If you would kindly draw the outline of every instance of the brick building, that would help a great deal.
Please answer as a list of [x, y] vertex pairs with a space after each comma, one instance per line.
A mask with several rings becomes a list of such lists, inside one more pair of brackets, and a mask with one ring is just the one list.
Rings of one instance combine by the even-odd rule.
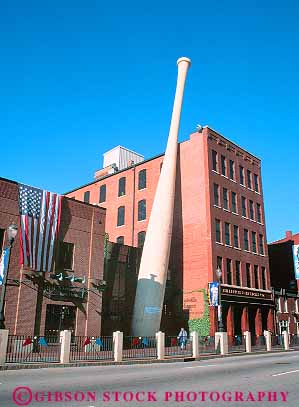
[[[20, 251], [18, 235], [12, 248], [6, 295], [5, 312], [5, 324], [12, 334], [43, 335], [57, 335], [60, 330], [70, 329], [77, 335], [99, 335], [101, 327], [102, 294], [99, 290], [103, 276], [103, 258], [105, 219], [105, 209], [63, 197], [59, 235], [56, 247], [53, 269], [51, 273], [35, 272], [29, 268], [19, 266]], [[18, 183], [0, 177], [0, 249], [6, 245], [6, 229], [11, 222], [19, 224]]]
[[[223, 273], [222, 286], [223, 314], [225, 327], [231, 336], [249, 329], [256, 335], [261, 335], [264, 329], [274, 329], [274, 308], [269, 276], [269, 266], [267, 249], [260, 160], [210, 128], [206, 126], [201, 133], [191, 134], [189, 139], [179, 144], [177, 162], [176, 188], [173, 233], [168, 280], [173, 284], [176, 294], [165, 310], [170, 319], [177, 315], [184, 315], [185, 324], [201, 323], [207, 312], [206, 295], [208, 281], [216, 281], [216, 270], [219, 265]], [[66, 195], [77, 200], [98, 204], [107, 208], [106, 231], [109, 235], [109, 240], [131, 246], [142, 247], [163, 159], [163, 154], [138, 163], [127, 162], [127, 168], [118, 171], [113, 163], [96, 173], [96, 180], [88, 184], [69, 191]], [[212, 334], [217, 328], [215, 310], [211, 308], [208, 313]]]
[[276, 309], [276, 325], [277, 333], [280, 334], [286, 329], [291, 335], [299, 335], [299, 278], [296, 279], [293, 251], [293, 245], [299, 245], [299, 233], [293, 235], [291, 231], [287, 231], [285, 237], [268, 245], [271, 285], [274, 289]]

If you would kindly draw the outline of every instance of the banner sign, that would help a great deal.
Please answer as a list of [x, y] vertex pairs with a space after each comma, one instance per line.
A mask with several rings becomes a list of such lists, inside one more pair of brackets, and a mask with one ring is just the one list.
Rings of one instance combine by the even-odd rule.
[[147, 314], [156, 314], [160, 313], [160, 307], [151, 306], [148, 306], [144, 307], [144, 313]]
[[0, 285], [4, 284], [3, 283], [4, 278], [7, 271], [8, 262], [9, 256], [9, 248], [7, 248], [3, 250], [2, 255], [0, 261]]
[[217, 282], [212, 282], [208, 283], [208, 295], [209, 305], [215, 307], [219, 305], [219, 283]]
[[293, 245], [293, 253], [294, 263], [295, 279], [298, 280], [299, 278], [299, 244], [297, 245]]

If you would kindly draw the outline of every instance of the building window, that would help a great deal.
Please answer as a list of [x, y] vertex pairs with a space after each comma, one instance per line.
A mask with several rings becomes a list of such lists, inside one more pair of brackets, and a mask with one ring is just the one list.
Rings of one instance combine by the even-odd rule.
[[228, 200], [228, 190], [225, 188], [223, 188], [223, 208], [227, 210], [229, 209]]
[[232, 285], [232, 263], [231, 259], [226, 259], [226, 278], [227, 284]]
[[236, 194], [235, 192], [231, 192], [231, 204], [232, 208], [231, 208], [233, 213], [237, 213], [237, 205]]
[[123, 177], [119, 179], [119, 183], [118, 194], [119, 197], [125, 195], [126, 193], [126, 179], [127, 178]]
[[242, 210], [242, 215], [243, 217], [247, 217], [246, 202], [246, 198], [242, 196], [241, 198]]
[[261, 205], [257, 203], [256, 206], [257, 218], [257, 222], [261, 223]]
[[295, 301], [295, 312], [298, 313], [299, 313], [299, 305], [298, 304], [299, 300], [297, 298]]
[[247, 229], [244, 229], [244, 250], [249, 251], [249, 246], [248, 233], [249, 233]]
[[230, 237], [230, 225], [229, 223], [225, 223], [225, 243], [226, 245], [230, 245], [231, 244]]
[[216, 219], [215, 221], [216, 231], [216, 242], [221, 243], [221, 224], [220, 220]]
[[65, 242], [59, 242], [58, 252], [58, 256], [57, 269], [60, 270], [73, 270], [74, 254], [74, 245], [73, 243]]
[[146, 200], [142, 200], [138, 202], [138, 221], [141, 221], [146, 219]]
[[160, 164], [160, 173], [161, 173], [163, 165], [163, 160]]
[[259, 281], [258, 270], [258, 266], [256, 265], [254, 265], [254, 274], [255, 288], [258, 289], [259, 287]]
[[252, 232], [251, 234], [252, 240], [252, 251], [253, 253], [257, 253], [257, 249], [256, 238], [256, 232]]
[[123, 245], [124, 243], [124, 236], [119, 236], [118, 238], [117, 236], [116, 242], [119, 244]]
[[220, 268], [222, 271], [222, 257], [218, 256], [217, 257], [217, 268]]
[[288, 302], [287, 298], [284, 298], [283, 302], [284, 308], [283, 312], [286, 313], [288, 313]]
[[222, 175], [226, 176], [226, 159], [222, 154], [221, 156], [221, 171]]
[[281, 312], [281, 303], [280, 298], [276, 298], [275, 300], [276, 306], [276, 310], [277, 312]]
[[0, 229], [0, 256], [1, 258], [3, 244], [4, 240], [4, 237], [5, 229]]
[[213, 150], [212, 151], [212, 167], [214, 171], [218, 172], [218, 163], [217, 152]]
[[240, 184], [244, 186], [245, 185], [244, 182], [244, 168], [241, 166], [239, 166], [239, 170]]
[[252, 200], [249, 200], [249, 211], [250, 219], [253, 220], [254, 220], [254, 205]]
[[254, 174], [254, 188], [256, 192], [259, 192], [259, 184], [258, 175], [256, 174]]
[[246, 263], [246, 281], [247, 287], [251, 288], [249, 287], [251, 287], [251, 283], [250, 268], [250, 264], [248, 263]]
[[140, 231], [142, 232], [139, 232], [137, 236], [138, 240], [137, 244], [138, 246], [138, 248], [142, 248], [144, 244], [146, 233], [145, 231]]
[[262, 279], [262, 289], [265, 290], [266, 290], [267, 285], [266, 284], [266, 269], [267, 268], [263, 267], [261, 269], [262, 277], [261, 275]]
[[214, 205], [219, 206], [219, 185], [218, 185], [214, 183], [213, 185], [214, 191]]
[[251, 173], [250, 170], [247, 170], [247, 187], [250, 189], [252, 189], [251, 177]]
[[264, 255], [264, 242], [263, 235], [259, 234], [259, 254]]
[[146, 187], [146, 169], [144, 169], [140, 171], [138, 175], [138, 188], [139, 190], [147, 188]]
[[234, 225], [233, 227], [234, 233], [234, 247], [239, 248], [239, 230], [238, 226]]
[[84, 200], [83, 198], [84, 203], [89, 203], [90, 201], [90, 191], [86, 191], [85, 193], [84, 191]]
[[102, 203], [106, 201], [106, 185], [102, 185], [100, 188], [99, 199], [99, 203]]
[[117, 226], [121, 226], [125, 224], [125, 208], [124, 206], [120, 206], [118, 209], [117, 220]]
[[234, 180], [235, 178], [234, 165], [234, 161], [230, 160], [229, 163], [229, 167], [230, 179]]
[[235, 263], [236, 267], [236, 284], [237, 286], [241, 286], [241, 272], [240, 261], [236, 261]]

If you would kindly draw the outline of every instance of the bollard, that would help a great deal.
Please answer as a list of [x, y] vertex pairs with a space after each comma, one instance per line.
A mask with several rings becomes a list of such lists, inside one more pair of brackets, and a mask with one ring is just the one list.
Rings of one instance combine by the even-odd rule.
[[271, 336], [271, 332], [269, 331], [265, 331], [266, 346], [266, 350], [269, 351], [271, 351], [272, 345]]
[[160, 331], [156, 333], [157, 349], [157, 359], [159, 360], [163, 360], [165, 357], [165, 333], [164, 333]]
[[116, 362], [120, 362], [122, 361], [123, 347], [123, 332], [117, 331], [115, 332], [113, 332], [113, 336], [114, 354], [114, 361]]
[[193, 354], [193, 358], [198, 359], [199, 357], [199, 336], [197, 332], [191, 332], [192, 350]]
[[285, 350], [289, 350], [290, 349], [289, 342], [289, 338], [288, 333], [287, 331], [283, 331], [282, 336], [283, 334], [283, 338], [284, 346]]
[[6, 361], [6, 355], [7, 351], [8, 339], [9, 330], [1, 329], [0, 332], [0, 365], [4, 365]]
[[248, 353], [252, 352], [251, 341], [251, 333], [249, 331], [245, 331], [244, 334], [245, 340], [246, 352]]
[[70, 355], [71, 335], [71, 331], [67, 330], [63, 330], [65, 331], [61, 331], [61, 336], [60, 334], [61, 342], [61, 348], [60, 359], [60, 363], [69, 363], [70, 361]]
[[228, 343], [227, 332], [216, 332], [215, 335], [215, 348], [217, 349], [219, 341], [220, 343], [220, 351], [221, 355], [222, 355], [228, 354]]

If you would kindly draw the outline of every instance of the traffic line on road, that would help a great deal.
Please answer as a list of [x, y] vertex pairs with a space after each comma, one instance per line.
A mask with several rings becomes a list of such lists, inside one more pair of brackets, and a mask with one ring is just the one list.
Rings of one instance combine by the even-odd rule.
[[199, 368], [202, 368], [216, 366], [218, 365], [205, 365], [203, 366], [193, 366], [185, 367], [189, 369]]
[[272, 377], [279, 376], [289, 374], [299, 372], [299, 368], [298, 370], [296, 370], [280, 373], [271, 375], [274, 376]]

